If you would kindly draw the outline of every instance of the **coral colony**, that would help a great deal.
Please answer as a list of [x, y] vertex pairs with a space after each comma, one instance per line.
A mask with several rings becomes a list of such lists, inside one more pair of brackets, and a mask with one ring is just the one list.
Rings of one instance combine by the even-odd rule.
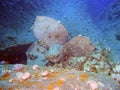
[[110, 60], [108, 56], [110, 52], [105, 49], [100, 50], [100, 49], [95, 47], [92, 43], [90, 39], [90, 38], [81, 35], [70, 38], [70, 37], [67, 31], [60, 21], [57, 21], [51, 18], [44, 16], [37, 16], [37, 17], [32, 28], [37, 41], [30, 46], [26, 52], [27, 60], [27, 65], [20, 64], [10, 65], [3, 62], [0, 62], [4, 65], [0, 65], [0, 77], [0, 90], [120, 90], [120, 64], [115, 64], [111, 61]]

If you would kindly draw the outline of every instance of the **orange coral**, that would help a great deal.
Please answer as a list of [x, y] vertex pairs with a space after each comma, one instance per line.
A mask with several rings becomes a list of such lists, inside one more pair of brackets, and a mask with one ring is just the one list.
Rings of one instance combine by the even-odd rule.
[[5, 73], [2, 77], [1, 75], [0, 80], [6, 80], [10, 77], [11, 73], [7, 73], [9, 72]]
[[60, 86], [64, 83], [64, 80], [61, 79], [57, 81], [57, 85]]
[[83, 74], [80, 75], [80, 80], [84, 80], [83, 81], [87, 79], [88, 77], [88, 75], [87, 75], [83, 73]]
[[56, 83], [54, 83], [56, 82], [52, 83], [47, 86], [47, 90], [53, 90], [53, 88], [54, 88]]

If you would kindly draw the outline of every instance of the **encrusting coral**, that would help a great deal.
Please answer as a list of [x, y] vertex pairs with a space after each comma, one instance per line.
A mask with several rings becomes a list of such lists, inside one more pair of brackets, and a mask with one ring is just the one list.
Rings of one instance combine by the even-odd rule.
[[2, 72], [8, 68], [7, 70], [11, 70], [11, 72], [7, 72], [1, 75], [0, 76], [0, 90], [119, 90], [119, 86], [113, 79], [108, 76], [100, 74], [98, 74], [90, 72], [83, 72], [72, 69], [57, 68], [51, 67], [42, 67], [36, 66], [40, 69], [38, 70], [39, 69], [32, 70], [33, 66], [24, 65], [23, 71], [17, 71], [17, 72], [13, 70], [12, 69], [11, 65], [7, 66], [3, 66], [4, 67], [6, 68], [1, 68], [2, 66], [0, 66], [0, 73], [1, 72]]

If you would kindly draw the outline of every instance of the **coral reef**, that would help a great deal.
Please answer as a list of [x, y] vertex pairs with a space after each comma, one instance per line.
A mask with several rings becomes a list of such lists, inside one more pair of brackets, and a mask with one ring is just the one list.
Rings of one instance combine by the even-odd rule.
[[102, 74], [111, 75], [113, 72], [113, 68], [115, 64], [115, 63], [112, 62], [108, 56], [108, 53], [104, 53], [107, 51], [103, 50], [98, 50], [98, 49], [94, 51], [91, 55], [87, 56], [78, 57], [74, 57], [70, 60], [68, 61], [70, 62], [64, 62], [64, 67], [68, 67], [69, 64], [69, 68], [74, 68], [78, 70], [89, 72], [104, 73]]
[[34, 70], [31, 68], [34, 66], [31, 66], [25, 65], [22, 71], [15, 72], [17, 71], [12, 70], [12, 66], [10, 65], [6, 66], [2, 65], [0, 67], [0, 71], [4, 72], [5, 69], [10, 70], [11, 70], [11, 72], [7, 72], [1, 75], [0, 76], [0, 90], [15, 90], [17, 89], [24, 90], [28, 89], [26, 90], [119, 90], [120, 88], [118, 84], [111, 78], [110, 77], [105, 75], [88, 72], [83, 72], [75, 70], [59, 68], [49, 67], [39, 67], [39, 71], [38, 69]]
[[[117, 67], [115, 68], [118, 68], [114, 62], [112, 62], [109, 56], [111, 52], [111, 49], [109, 48], [105, 48], [101, 49], [94, 46], [89, 38], [81, 35], [73, 37], [71, 40], [67, 41], [69, 39], [63, 39], [66, 41], [60, 41], [65, 43], [58, 43], [58, 42], [60, 39], [54, 37], [54, 36], [52, 37], [56, 39], [44, 39], [44, 34], [46, 34], [45, 37], [49, 37], [49, 33], [41, 32], [41, 28], [43, 28], [44, 31], [50, 32], [46, 30], [50, 30], [54, 31], [54, 29], [58, 32], [56, 28], [44, 28], [45, 27], [47, 27], [43, 25], [42, 27], [42, 22], [48, 25], [45, 23], [49, 23], [45, 20], [49, 19], [48, 20], [51, 25], [52, 23], [51, 18], [46, 17], [42, 17], [42, 18], [43, 21], [39, 20], [41, 17], [37, 17], [33, 28], [35, 36], [39, 39], [38, 41], [32, 44], [29, 48], [26, 53], [27, 57], [27, 63], [28, 65], [32, 65], [36, 64], [37, 66], [33, 66], [33, 70], [39, 70], [38, 66], [52, 66], [56, 68], [57, 67], [61, 68], [76, 69], [82, 71], [89, 72], [93, 72], [101, 74], [101, 73], [104, 74], [111, 76], [113, 78], [119, 83], [119, 76], [118, 72], [116, 73], [113, 68]], [[97, 85], [96, 82], [93, 81], [93, 84], [91, 84], [92, 81], [88, 82], [88, 84], [91, 88], [91, 89], [95, 89], [98, 87], [98, 83]], [[49, 75], [48, 71], [44, 70], [46, 71], [41, 72], [40, 75], [45, 76]], [[56, 22], [59, 24], [58, 22], [53, 20], [56, 24]], [[54, 34], [55, 33], [51, 32], [52, 34]], [[37, 34], [40, 33], [39, 35]], [[67, 37], [69, 36], [68, 34]], [[54, 41], [54, 40], [55, 40], [55, 44]], [[50, 22], [49, 20], [50, 18]], [[43, 37], [42, 35], [43, 33]], [[40, 38], [39, 36], [40, 34]], [[117, 70], [119, 69], [115, 69]], [[43, 19], [44, 18], [46, 19]], [[38, 31], [35, 31], [36, 30]]]
[[54, 67], [61, 68], [61, 67], [64, 68], [73, 69], [82, 71], [87, 72], [93, 72], [101, 74], [104, 74], [110, 76], [117, 82], [118, 82], [119, 85], [120, 83], [120, 64], [117, 64], [111, 60], [109, 56], [110, 52], [105, 49], [100, 50], [98, 49], [97, 49], [92, 52], [93, 53], [87, 56], [75, 57], [69, 58], [69, 60], [60, 62], [53, 65], [53, 64], [48, 63], [47, 65], [49, 66], [49, 65]]
[[[119, 90], [120, 88], [120, 66], [115, 64], [111, 62], [109, 56], [110, 52], [110, 48], [102, 49], [98, 49], [94, 46], [89, 38], [81, 35], [73, 37], [70, 41], [69, 36], [65, 28], [58, 22], [50, 18], [42, 16], [38, 16], [33, 26], [33, 27], [34, 34], [38, 40], [30, 46], [26, 52], [27, 60], [27, 65], [19, 64], [12, 65], [8, 65], [6, 62], [5, 65], [0, 65], [0, 89], [3, 90], [25, 89], [30, 90]], [[40, 67], [43, 66], [45, 67]], [[116, 80], [117, 82], [114, 81]]]

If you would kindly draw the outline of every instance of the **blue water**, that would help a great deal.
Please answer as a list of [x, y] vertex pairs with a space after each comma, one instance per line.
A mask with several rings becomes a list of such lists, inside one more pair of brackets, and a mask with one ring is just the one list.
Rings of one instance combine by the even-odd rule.
[[92, 18], [95, 19], [97, 18], [95, 17], [98, 17], [101, 13], [102, 12], [108, 7], [110, 7], [108, 6], [117, 0], [87, 0], [88, 10], [89, 11]]
[[[109, 21], [106, 21], [106, 18], [98, 19], [103, 12], [108, 9], [111, 4], [118, 0], [0, 0], [0, 49], [3, 49], [9, 46], [18, 44], [25, 43], [33, 42], [36, 40], [33, 35], [31, 28], [35, 20], [36, 16], [40, 16], [41, 15], [50, 17], [61, 21], [61, 22], [65, 27], [68, 31], [71, 37], [73, 37], [79, 34], [85, 35], [86, 36], [90, 38], [94, 44], [95, 45], [97, 45], [98, 42], [101, 42], [103, 46], [108, 47], [117, 47], [112, 49], [115, 51], [114, 55], [118, 55], [117, 57], [119, 58], [119, 52], [120, 53], [118, 48], [120, 44], [120, 40], [116, 40], [115, 36], [116, 32], [119, 32], [119, 26], [118, 24], [114, 22], [115, 23], [111, 25], [109, 24], [107, 25], [109, 26], [105, 28], [106, 22], [109, 23], [109, 22]], [[110, 9], [110, 10], [113, 14], [115, 12]], [[114, 25], [111, 28], [111, 29], [108, 28], [110, 26]], [[109, 17], [110, 20], [111, 18], [108, 13], [107, 17], [108, 15]], [[119, 12], [117, 14], [118, 16], [116, 17], [119, 17]], [[96, 24], [96, 22], [98, 23], [101, 22], [100, 24]], [[12, 39], [12, 40], [9, 38], [10, 36]], [[102, 20], [101, 21], [97, 21], [98, 20]], [[115, 26], [116, 24], [117, 26], [117, 27]], [[102, 25], [100, 26], [97, 25]], [[118, 45], [116, 46], [113, 45]]]

